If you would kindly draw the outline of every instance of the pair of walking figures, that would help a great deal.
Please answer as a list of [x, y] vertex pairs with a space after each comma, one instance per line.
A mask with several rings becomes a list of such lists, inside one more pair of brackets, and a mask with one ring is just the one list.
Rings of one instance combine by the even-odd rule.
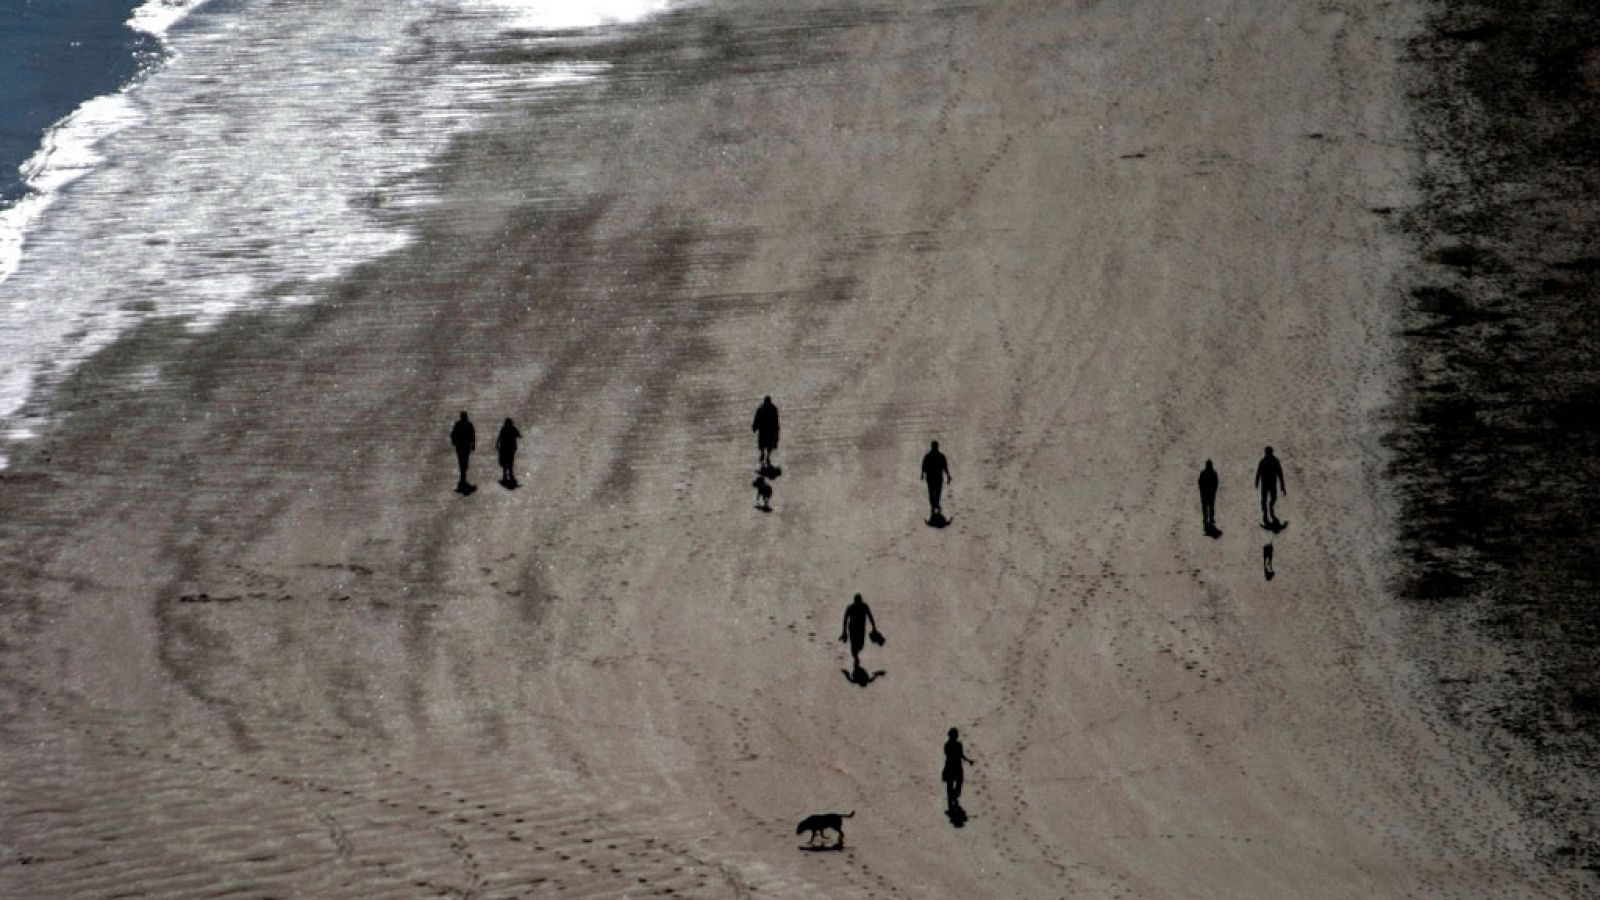
[[[450, 439], [458, 459], [458, 474], [457, 493], [470, 494], [477, 488], [468, 481], [469, 458], [476, 448], [476, 430], [467, 413], [463, 410], [451, 430]], [[515, 489], [518, 485], [514, 470], [515, 459], [521, 434], [510, 418], [506, 418], [496, 438], [495, 445], [501, 470], [500, 484], [509, 489]]]
[[[1274, 531], [1280, 531], [1284, 524], [1276, 516], [1275, 507], [1280, 491], [1285, 497], [1287, 492], [1283, 469], [1271, 446], [1265, 448], [1263, 458], [1258, 464], [1255, 475], [1255, 485], [1260, 493], [1262, 516], [1262, 526]], [[1217, 537], [1221, 535], [1215, 524], [1215, 502], [1219, 484], [1219, 478], [1211, 460], [1207, 459], [1199, 476], [1198, 483], [1202, 506], [1203, 526], [1208, 536]]]

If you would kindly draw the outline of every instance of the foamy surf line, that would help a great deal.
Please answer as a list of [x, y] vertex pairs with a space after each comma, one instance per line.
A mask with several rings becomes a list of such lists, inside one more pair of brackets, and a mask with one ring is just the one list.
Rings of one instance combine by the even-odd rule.
[[475, 0], [475, 6], [500, 11], [509, 16], [513, 27], [533, 31], [581, 30], [634, 23], [681, 5], [670, 0]]
[[166, 34], [176, 23], [209, 0], [151, 0], [135, 10], [126, 24], [132, 29], [160, 37]]
[[76, 366], [141, 321], [176, 317], [201, 330], [240, 309], [314, 302], [333, 278], [409, 243], [417, 214], [438, 201], [424, 173], [450, 141], [523, 100], [581, 86], [605, 73], [605, 62], [511, 66], [470, 61], [485, 45], [539, 41], [538, 32], [585, 30], [632, 24], [680, 5], [659, 0], [454, 0], [422, 5], [363, 0], [312, 6], [250, 2], [207, 8], [207, 0], [157, 0], [138, 9], [127, 25], [162, 38], [167, 59], [118, 92], [89, 101], [52, 128], [24, 172], [29, 191], [0, 217], [0, 439], [27, 439], [48, 417], [48, 393]]
[[[0, 212], [0, 285], [14, 273], [20, 261], [27, 229], [48, 209], [56, 193], [103, 161], [93, 150], [98, 143], [132, 122], [137, 114], [125, 95], [146, 73], [142, 74], [116, 92], [90, 99], [45, 131], [39, 150], [21, 166], [25, 193], [13, 204]], [[172, 27], [209, 0], [153, 0], [135, 9], [125, 24], [129, 29], [162, 39]]]
[[[20, 266], [28, 231], [41, 220], [62, 191], [106, 161], [95, 149], [103, 141], [139, 119], [139, 113], [127, 94], [150, 72], [147, 68], [113, 93], [91, 98], [43, 132], [39, 149], [20, 167], [24, 191], [10, 206], [0, 210], [0, 290]], [[25, 402], [34, 381], [34, 373], [10, 351], [14, 349], [0, 336], [0, 395], [0, 439], [23, 440], [36, 436], [34, 430], [26, 424], [8, 421]], [[209, 0], [152, 0], [134, 9], [125, 24], [132, 31], [148, 34], [163, 42], [168, 30]], [[14, 331], [14, 320], [32, 317], [48, 311], [21, 308], [0, 295], [0, 332]], [[0, 470], [8, 465], [7, 455], [0, 451]]]

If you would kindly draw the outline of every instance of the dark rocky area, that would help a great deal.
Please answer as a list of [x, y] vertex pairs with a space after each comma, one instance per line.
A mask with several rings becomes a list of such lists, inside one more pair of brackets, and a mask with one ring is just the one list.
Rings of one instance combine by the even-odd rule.
[[1436, 635], [1454, 635], [1433, 649], [1439, 683], [1451, 715], [1485, 740], [1528, 809], [1553, 826], [1552, 862], [1600, 872], [1600, 596], [1600, 306], [1600, 5], [1576, 0], [1503, 0], [1487, 3], [1440, 0], [1410, 47], [1410, 80], [1422, 166], [1421, 203], [1395, 218], [1415, 238], [1419, 259], [1407, 288], [1403, 343], [1405, 395], [1390, 438], [1400, 499], [1401, 586]]

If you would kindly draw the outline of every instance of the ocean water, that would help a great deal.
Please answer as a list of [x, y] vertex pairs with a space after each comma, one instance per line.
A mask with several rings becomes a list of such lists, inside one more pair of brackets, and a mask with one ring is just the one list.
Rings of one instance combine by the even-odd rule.
[[[80, 8], [93, 29], [74, 18], [23, 17], [35, 26], [30, 36], [5, 38], [30, 47], [42, 93], [55, 93], [33, 122], [72, 101], [79, 104], [43, 131], [0, 200], [0, 445], [32, 437], [50, 416], [50, 391], [80, 362], [144, 319], [165, 316], [201, 330], [238, 309], [315, 302], [340, 273], [409, 242], [415, 221], [436, 199], [424, 172], [453, 138], [528, 101], [605, 77], [606, 61], [496, 66], [472, 61], [487, 48], [574, 39], [573, 31], [625, 26], [667, 9], [672, 0], [343, 0], [318, 4], [285, 0], [154, 0], [141, 6], [84, 0], [0, 0]], [[95, 50], [97, 81], [84, 76], [75, 90], [46, 70], [63, 39]]]
[[141, 67], [154, 62], [160, 46], [152, 35], [129, 28], [125, 23], [141, 0], [0, 0], [0, 207], [11, 205], [24, 190], [20, 167], [38, 149], [43, 133], [53, 124], [89, 98], [114, 91], [135, 77]]

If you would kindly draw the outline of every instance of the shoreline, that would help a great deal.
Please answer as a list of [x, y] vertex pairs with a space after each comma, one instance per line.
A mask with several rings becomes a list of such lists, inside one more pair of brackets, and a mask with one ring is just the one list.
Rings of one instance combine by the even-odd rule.
[[[35, 226], [59, 193], [94, 165], [95, 145], [118, 130], [118, 116], [127, 117], [115, 101], [137, 86], [170, 54], [166, 33], [207, 1], [130, 0], [126, 14], [116, 16], [118, 24], [128, 31], [127, 62], [135, 64], [110, 89], [84, 96], [72, 108], [40, 130], [32, 152], [18, 163], [21, 177], [16, 194], [0, 210], [0, 286], [16, 271], [28, 230]], [[155, 49], [141, 49], [140, 41], [153, 41]], [[69, 46], [76, 50], [79, 41], [72, 41]], [[65, 162], [53, 161], [65, 156]]]
[[[14, 163], [18, 170], [6, 175], [5, 192], [0, 192], [0, 286], [16, 271], [27, 235], [54, 200], [54, 195], [77, 177], [73, 170], [85, 167], [100, 133], [116, 124], [115, 100], [145, 77], [153, 67], [151, 60], [165, 51], [162, 29], [134, 28], [127, 9], [114, 17], [117, 27], [127, 31], [125, 53], [117, 53], [128, 68], [114, 84], [102, 84], [103, 91], [81, 97], [57, 119], [43, 123], [26, 156], [6, 161], [7, 168]], [[153, 41], [157, 50], [140, 49], [139, 41]], [[105, 41], [105, 33], [90, 29], [96, 40]], [[53, 157], [66, 157], [65, 163], [51, 164]], [[80, 47], [76, 38], [68, 46], [74, 51]], [[32, 97], [32, 103], [41, 103], [40, 97]], [[134, 9], [143, 8], [129, 0]], [[103, 64], [115, 69], [107, 59]]]
[[[452, 138], [504, 110], [581, 88], [604, 67], [576, 53], [571, 64], [511, 67], [478, 63], [471, 56], [530, 44], [514, 7], [468, 1], [441, 7], [360, 0], [305, 16], [276, 4], [213, 4], [164, 37], [165, 60], [116, 92], [91, 99], [49, 133], [33, 161], [32, 194], [4, 214], [3, 253], [21, 254], [0, 260], [0, 440], [24, 440], [47, 424], [49, 394], [71, 368], [143, 319], [182, 318], [201, 331], [233, 309], [317, 302], [356, 264], [383, 256], [410, 240], [436, 200], [428, 174]], [[646, 11], [612, 3], [609, 9], [619, 17]]]
[[[0, 744], [14, 760], [0, 841], [37, 861], [0, 870], [19, 895], [91, 893], [128, 871], [156, 895], [230, 884], [305, 895], [679, 892], [697, 896], [1289, 896], [1556, 895], [1571, 887], [1539, 862], [1540, 830], [1480, 776], [1486, 760], [1443, 736], [1388, 598], [1390, 512], [1375, 498], [1395, 313], [1383, 304], [1406, 251], [1374, 209], [1404, 202], [1398, 20], [1354, 3], [1304, 19], [1223, 1], [1202, 9], [888, 8], [730, 4], [673, 13], [614, 42], [610, 82], [541, 116], [510, 116], [456, 144], [435, 171], [444, 197], [413, 246], [358, 269], [318, 306], [231, 315], [206, 335], [155, 322], [91, 360], [61, 393], [68, 416], [0, 478], [0, 551], [16, 575], [0, 613]], [[480, 449], [509, 414], [525, 434], [519, 491], [499, 489], [481, 448], [473, 497], [453, 495], [447, 426], [463, 407], [478, 421]], [[852, 592], [864, 593], [889, 640], [866, 663], [889, 674], [865, 690], [841, 682], [833, 627]], [[784, 411], [773, 514], [751, 512], [749, 414], [764, 393]], [[1288, 533], [1256, 534], [1248, 473], [1263, 442], [1278, 445], [1289, 468]], [[932, 438], [951, 455], [950, 529], [925, 529], [915, 461]], [[956, 725], [972, 758], [961, 830], [941, 816], [937, 746]], [[826, 810], [857, 811], [841, 854], [796, 854], [793, 822]], [[1221, 540], [1200, 535], [1191, 480], [1207, 455], [1223, 473]], [[1262, 580], [1261, 544], [1277, 544], [1277, 579]], [[74, 849], [94, 840], [103, 865], [80, 869]]]

